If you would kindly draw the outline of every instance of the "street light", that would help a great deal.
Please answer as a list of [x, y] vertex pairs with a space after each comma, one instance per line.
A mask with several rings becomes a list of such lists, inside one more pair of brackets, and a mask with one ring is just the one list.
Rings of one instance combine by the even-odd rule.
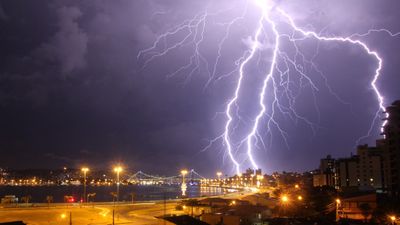
[[338, 197], [335, 201], [336, 203], [336, 221], [339, 221], [340, 217], [339, 219], [339, 207], [341, 203], [341, 201]]
[[282, 197], [281, 195], [281, 200], [283, 203], [287, 203], [289, 200], [288, 196], [287, 195], [283, 195]]
[[389, 217], [391, 221], [391, 224], [395, 224], [396, 218], [397, 217], [393, 215]]
[[296, 198], [300, 201], [304, 200], [302, 199], [304, 198], [300, 195]]
[[182, 183], [185, 183], [185, 177], [188, 173], [188, 171], [186, 170], [181, 170], [182, 179]]
[[280, 199], [281, 201], [282, 206], [281, 209], [282, 215], [285, 215], [286, 213], [286, 208], [287, 204], [289, 201], [289, 197], [285, 194], [283, 195], [282, 195]]
[[84, 195], [83, 202], [87, 203], [85, 202], [87, 202], [86, 191], [87, 175], [86, 177], [88, 170], [89, 172], [89, 168], [85, 167], [84, 167], [80, 170], [83, 172], [84, 176]]
[[117, 174], [117, 204], [119, 201], [119, 193], [120, 177], [120, 172], [122, 172], [122, 170], [123, 170], [121, 166], [116, 166], [118, 167], [114, 167], [114, 172], [118, 173]]

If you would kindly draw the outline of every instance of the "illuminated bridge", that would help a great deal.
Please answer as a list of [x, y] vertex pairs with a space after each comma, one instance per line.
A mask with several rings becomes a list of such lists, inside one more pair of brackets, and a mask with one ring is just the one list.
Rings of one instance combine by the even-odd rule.
[[185, 182], [196, 184], [200, 183], [201, 179], [207, 179], [198, 173], [193, 169], [191, 169], [188, 173], [184, 175], [180, 174], [179, 175], [166, 177], [167, 176], [160, 176], [148, 174], [141, 171], [139, 171], [132, 175], [127, 178], [128, 183], [147, 185], [156, 184], [181, 184], [184, 176], [186, 181]]

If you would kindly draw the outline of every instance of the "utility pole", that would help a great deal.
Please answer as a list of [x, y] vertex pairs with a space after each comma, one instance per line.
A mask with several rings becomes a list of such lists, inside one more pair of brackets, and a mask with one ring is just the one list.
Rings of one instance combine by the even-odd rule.
[[119, 194], [120, 178], [120, 172], [122, 172], [122, 170], [123, 170], [121, 166], [118, 166], [114, 168], [114, 172], [116, 172], [117, 176], [117, 195], [116, 200], [117, 198], [117, 205], [119, 201]]
[[70, 212], [70, 219], [69, 224], [72, 225], [72, 212]]
[[163, 222], [164, 220], [164, 225], [166, 224], [166, 219], [165, 221], [166, 215], [166, 194], [165, 191], [163, 196], [164, 200], [164, 208], [163, 209], [164, 213], [164, 217]]
[[341, 201], [338, 197], [335, 201], [336, 203], [336, 219], [335, 219], [337, 223], [340, 219], [339, 212], [339, 207], [341, 203]]
[[86, 203], [87, 201], [86, 189], [87, 177], [87, 172], [90, 170], [86, 167], [85, 167], [80, 170], [83, 172], [84, 176], [84, 189], [83, 198], [83, 202]]

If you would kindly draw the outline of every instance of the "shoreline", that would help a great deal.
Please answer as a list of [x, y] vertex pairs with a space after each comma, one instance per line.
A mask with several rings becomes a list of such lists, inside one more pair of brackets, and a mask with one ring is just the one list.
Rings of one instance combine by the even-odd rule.
[[185, 198], [169, 200], [148, 201], [144, 201], [132, 203], [121, 203], [114, 205], [113, 202], [101, 202], [94, 204], [81, 204], [67, 205], [55, 203], [49, 207], [45, 202], [42, 207], [26, 207], [4, 208], [0, 208], [1, 217], [0, 222], [21, 221], [21, 220], [31, 225], [48, 224], [58, 224], [65, 223], [69, 218], [70, 214], [74, 224], [110, 224], [113, 219], [113, 214], [115, 214], [115, 219], [117, 223], [131, 223], [141, 225], [157, 225], [158, 221], [157, 216], [168, 215], [182, 215], [186, 213], [181, 210], [177, 210], [176, 206], [182, 201], [190, 199], [219, 198], [218, 197], [229, 199], [239, 199], [250, 194], [256, 194], [254, 193], [238, 192], [225, 195], [220, 195], [192, 198]]
[[236, 198], [241, 196], [245, 196], [245, 194], [252, 194], [255, 192], [251, 192], [242, 190], [235, 192], [226, 194], [210, 195], [194, 197], [177, 198], [161, 199], [157, 199], [141, 200], [132, 202], [128, 201], [121, 201], [117, 203], [110, 201], [104, 201], [84, 203], [77, 202], [73, 203], [58, 202], [48, 203], [39, 202], [21, 203], [12, 203], [0, 204], [0, 209], [18, 209], [41, 208], [61, 208], [84, 207], [109, 206], [117, 207], [122, 206], [128, 206], [157, 204], [162, 203], [165, 201], [169, 203], [177, 202], [192, 199], [196, 199], [198, 200], [208, 198]]

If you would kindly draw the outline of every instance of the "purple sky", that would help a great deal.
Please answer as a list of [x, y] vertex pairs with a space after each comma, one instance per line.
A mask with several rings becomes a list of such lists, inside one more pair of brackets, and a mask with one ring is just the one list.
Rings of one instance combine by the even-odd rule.
[[[208, 8], [210, 13], [220, 12], [209, 18], [200, 51], [210, 65], [215, 62], [219, 42], [224, 34], [223, 25], [241, 15], [246, 1], [147, 0], [77, 1], [5, 1], [0, 1], [0, 167], [25, 168], [39, 168], [88, 165], [92, 167], [107, 168], [119, 161], [131, 169], [159, 173], [171, 174], [183, 167], [193, 168], [203, 174], [213, 174], [221, 168], [227, 173], [233, 172], [231, 163], [224, 153], [226, 148], [218, 141], [205, 151], [201, 151], [212, 139], [221, 134], [226, 121], [223, 113], [227, 100], [233, 95], [238, 73], [225, 77], [221, 75], [234, 69], [234, 64], [249, 47], [249, 43], [256, 27], [259, 11], [251, 4], [243, 20], [235, 24], [221, 52], [222, 56], [216, 70], [217, 78], [207, 87], [208, 75], [204, 64], [189, 78], [186, 70], [171, 78], [167, 77], [187, 62], [193, 52], [193, 46], [189, 45], [176, 49], [163, 57], [157, 58], [143, 68], [146, 57], [137, 58], [138, 52], [151, 46], [159, 35]], [[358, 47], [340, 43], [326, 44], [311, 39], [299, 44], [304, 54], [314, 54], [318, 45], [319, 52], [314, 61], [326, 76], [332, 90], [342, 99], [351, 104], [344, 104], [331, 94], [318, 73], [309, 72], [319, 88], [314, 99], [309, 88], [294, 88], [293, 93], [298, 95], [295, 111], [317, 125], [315, 135], [307, 123], [280, 116], [278, 121], [287, 133], [288, 147], [275, 128], [267, 133], [265, 120], [261, 121], [260, 135], [267, 145], [256, 150], [257, 162], [266, 172], [316, 169], [320, 158], [330, 154], [336, 157], [348, 156], [354, 149], [357, 138], [366, 134], [376, 111], [378, 102], [370, 86], [376, 62]], [[381, 1], [377, 0], [334, 1], [309, 0], [298, 3], [282, 0], [278, 5], [292, 15], [298, 25], [325, 35], [349, 35], [353, 33], [363, 33], [372, 28], [384, 28], [396, 32], [400, 31], [400, 3], [396, 0]], [[361, 39], [384, 58], [382, 74], [378, 84], [387, 105], [400, 97], [400, 81], [399, 68], [400, 36], [392, 37], [384, 33], [374, 33]], [[251, 93], [257, 81], [246, 85], [241, 101], [243, 121], [249, 121], [254, 105]], [[362, 143], [374, 144], [374, 140], [380, 138], [378, 122], [369, 138], [363, 139]], [[181, 32], [165, 41], [171, 44], [186, 34]], [[290, 46], [283, 46], [290, 53], [294, 53]], [[272, 100], [268, 94], [266, 104]]]

